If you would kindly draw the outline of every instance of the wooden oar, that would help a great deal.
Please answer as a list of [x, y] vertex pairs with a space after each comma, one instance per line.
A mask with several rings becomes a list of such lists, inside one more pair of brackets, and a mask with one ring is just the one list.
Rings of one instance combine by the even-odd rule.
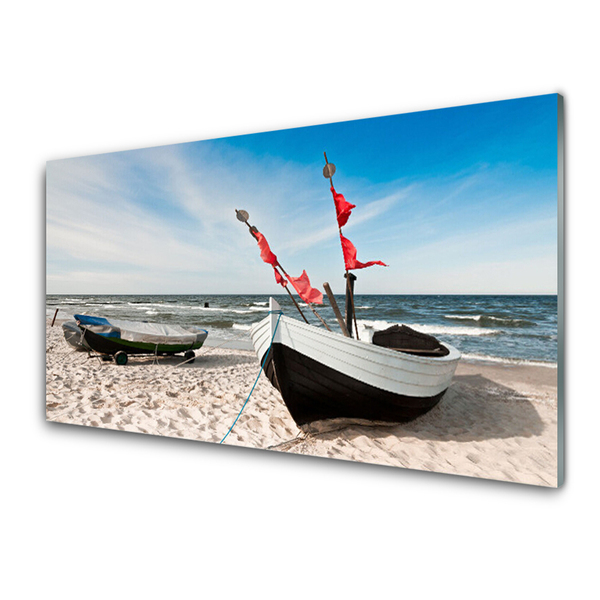
[[349, 333], [338, 306], [329, 284], [330, 283], [326, 282], [322, 284], [326, 292], [333, 310], [343, 334], [347, 337], [352, 337]]

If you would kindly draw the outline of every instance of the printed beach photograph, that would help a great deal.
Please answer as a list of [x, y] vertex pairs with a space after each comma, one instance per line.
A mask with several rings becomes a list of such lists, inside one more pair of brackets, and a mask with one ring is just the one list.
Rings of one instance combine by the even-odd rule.
[[563, 480], [563, 429], [562, 96], [553, 94], [50, 161], [46, 165], [46, 413], [47, 421], [539, 486], [559, 487]]

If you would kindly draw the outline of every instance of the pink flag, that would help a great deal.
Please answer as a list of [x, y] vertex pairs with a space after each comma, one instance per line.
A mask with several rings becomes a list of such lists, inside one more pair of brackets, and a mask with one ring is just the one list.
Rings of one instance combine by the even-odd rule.
[[288, 283], [288, 282], [279, 272], [274, 265], [274, 271], [276, 282], [284, 287], [286, 287]]
[[253, 232], [256, 237], [259, 247], [261, 251], [261, 257], [263, 261], [274, 266], [275, 267], [278, 263], [276, 255], [272, 253], [265, 237], [257, 229]]
[[340, 237], [341, 241], [345, 264], [347, 270], [360, 269], [374, 265], [389, 266], [380, 261], [371, 261], [366, 263], [362, 263], [356, 259], [357, 251], [351, 241], [346, 238], [340, 233]]
[[333, 195], [336, 211], [337, 218], [339, 227], [344, 226], [347, 222], [351, 213], [352, 209], [356, 206], [346, 201], [343, 195], [336, 192], [333, 186], [330, 188]]
[[319, 290], [311, 287], [310, 282], [305, 270], [303, 270], [302, 275], [298, 277], [289, 277], [289, 280], [294, 288], [302, 299], [309, 304], [314, 303], [319, 304], [323, 304], [323, 295]]

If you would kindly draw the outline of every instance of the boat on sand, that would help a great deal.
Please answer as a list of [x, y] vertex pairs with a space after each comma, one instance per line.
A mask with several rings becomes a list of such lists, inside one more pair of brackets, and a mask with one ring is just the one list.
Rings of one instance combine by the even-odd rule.
[[101, 354], [113, 356], [117, 364], [126, 364], [130, 354], [163, 355], [172, 355], [183, 352], [186, 362], [192, 363], [195, 355], [194, 351], [202, 346], [208, 334], [206, 330], [193, 326], [184, 327], [177, 325], [131, 321], [84, 315], [74, 315], [77, 324], [82, 333], [81, 342], [86, 344], [93, 350]]
[[66, 341], [75, 351], [89, 351], [92, 349], [83, 341], [83, 332], [78, 326], [75, 320], [64, 321], [62, 325], [63, 333]]
[[[403, 348], [385, 346], [352, 338], [308, 324], [282, 314], [281, 307], [274, 299], [269, 299], [270, 314], [251, 328], [250, 333], [255, 351], [269, 380], [278, 391], [298, 426], [302, 427], [317, 421], [339, 418], [373, 422], [401, 422], [411, 420], [427, 412], [437, 404], [448, 389], [460, 358], [460, 352], [452, 346], [403, 326]], [[392, 332], [388, 337], [392, 339], [399, 337]]]
[[[329, 181], [334, 203], [345, 268], [346, 290], [346, 316], [345, 323], [328, 282], [323, 284], [342, 333], [333, 332], [312, 305], [323, 303], [323, 295], [312, 287], [305, 271], [298, 277], [290, 277], [270, 248], [263, 234], [250, 224], [248, 212], [235, 210], [237, 218], [246, 224], [259, 246], [262, 260], [272, 266], [277, 283], [284, 287], [305, 322], [283, 315], [280, 305], [272, 297], [269, 303], [270, 313], [266, 318], [252, 326], [250, 332], [253, 345], [265, 374], [278, 391], [298, 426], [303, 427], [319, 421], [334, 419], [347, 419], [371, 422], [400, 422], [413, 419], [432, 409], [441, 399], [449, 387], [461, 355], [457, 349], [434, 338], [404, 325], [396, 325], [374, 334], [372, 340], [360, 340], [354, 307], [354, 282], [356, 277], [351, 271], [377, 265], [388, 267], [380, 260], [358, 261], [356, 248], [342, 232], [355, 206], [335, 190], [332, 179], [337, 169], [324, 156], [326, 164], [322, 174]], [[311, 325], [290, 292], [291, 286], [321, 322], [324, 328]]]

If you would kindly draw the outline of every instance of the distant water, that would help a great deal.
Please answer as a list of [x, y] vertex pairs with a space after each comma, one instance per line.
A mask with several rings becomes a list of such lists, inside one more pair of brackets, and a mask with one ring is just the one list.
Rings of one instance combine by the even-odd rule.
[[[423, 295], [357, 295], [355, 299], [360, 339], [370, 339], [374, 331], [384, 329], [396, 323], [405, 324], [455, 346], [462, 352], [464, 359], [509, 363], [542, 363], [551, 366], [557, 362], [557, 296]], [[143, 321], [199, 325], [208, 330], [212, 345], [222, 340], [240, 340], [248, 347], [250, 326], [268, 314], [268, 295], [47, 295], [46, 313], [49, 318], [59, 309], [59, 319], [71, 318], [75, 313]], [[287, 295], [273, 295], [281, 305], [286, 315], [301, 318]], [[317, 309], [333, 330], [338, 330], [337, 321], [325, 297], [325, 305]], [[307, 306], [301, 305], [309, 321], [316, 325], [320, 324]], [[336, 296], [339, 308], [344, 311], [344, 297]]]

